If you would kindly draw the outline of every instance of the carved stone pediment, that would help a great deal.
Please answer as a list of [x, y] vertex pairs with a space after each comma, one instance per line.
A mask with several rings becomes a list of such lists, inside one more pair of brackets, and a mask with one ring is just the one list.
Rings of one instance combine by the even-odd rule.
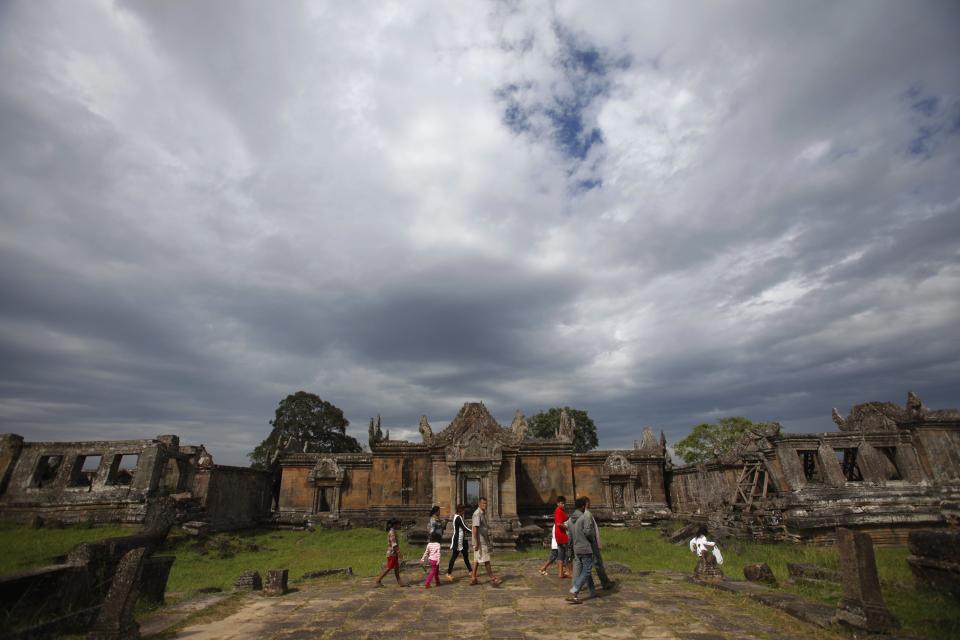
[[338, 464], [335, 459], [328, 457], [319, 458], [308, 475], [308, 482], [314, 483], [320, 480], [333, 480], [339, 482], [343, 480], [344, 476], [344, 471]]
[[617, 453], [612, 453], [606, 459], [603, 464], [603, 475], [630, 475], [636, 472], [636, 468], [623, 454]]
[[458, 461], [495, 460], [502, 460], [502, 445], [495, 441], [484, 438], [481, 434], [474, 433], [469, 435], [465, 438], [448, 446], [445, 451], [447, 460], [451, 462]]
[[432, 436], [431, 445], [444, 447], [448, 459], [465, 459], [500, 458], [502, 446], [513, 446], [515, 437], [513, 432], [500, 426], [482, 403], [476, 403], [465, 403], [458, 414], [446, 429]]

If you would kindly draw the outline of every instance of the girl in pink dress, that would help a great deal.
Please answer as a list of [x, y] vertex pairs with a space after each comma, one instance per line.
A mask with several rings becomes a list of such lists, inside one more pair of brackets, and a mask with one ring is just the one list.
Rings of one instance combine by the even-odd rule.
[[427, 545], [421, 560], [421, 564], [424, 564], [428, 559], [430, 564], [430, 569], [424, 585], [426, 589], [431, 587], [431, 581], [435, 581], [438, 588], [440, 586], [439, 575], [439, 567], [441, 555], [441, 538], [440, 534], [435, 532], [431, 534], [430, 541]]

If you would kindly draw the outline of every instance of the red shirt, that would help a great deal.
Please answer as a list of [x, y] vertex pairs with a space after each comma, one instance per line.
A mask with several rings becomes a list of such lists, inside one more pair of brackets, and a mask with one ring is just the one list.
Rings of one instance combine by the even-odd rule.
[[563, 507], [557, 506], [554, 514], [555, 528], [555, 536], [558, 544], [569, 544], [569, 539], [568, 535], [560, 526], [561, 524], [567, 521], [568, 517]]

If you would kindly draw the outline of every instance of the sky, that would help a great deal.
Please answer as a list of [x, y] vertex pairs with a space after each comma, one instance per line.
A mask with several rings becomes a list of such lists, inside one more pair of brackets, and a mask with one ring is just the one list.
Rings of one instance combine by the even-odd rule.
[[415, 427], [424, 413], [437, 431], [468, 401], [483, 401], [501, 423], [557, 405], [584, 409], [597, 422], [601, 448], [630, 447], [648, 424], [674, 443], [698, 423], [736, 414], [799, 431], [831, 431], [830, 410], [874, 400], [902, 403], [912, 389], [932, 408], [960, 407], [960, 4], [948, 1], [746, 2], [185, 2], [0, 0], [0, 429], [33, 440], [126, 439], [177, 433], [183, 443], [206, 444], [219, 464], [240, 464], [266, 434], [279, 400], [302, 389], [340, 406], [361, 443], [373, 414], [393, 436], [420, 441]]

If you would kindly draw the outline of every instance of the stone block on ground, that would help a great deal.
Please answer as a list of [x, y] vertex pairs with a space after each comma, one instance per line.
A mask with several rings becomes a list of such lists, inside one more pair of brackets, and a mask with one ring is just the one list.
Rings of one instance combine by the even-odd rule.
[[628, 565], [619, 562], [609, 561], [604, 561], [603, 563], [604, 567], [608, 573], [617, 574], [629, 574], [634, 572]]
[[271, 596], [280, 596], [285, 595], [288, 591], [288, 569], [280, 570], [268, 570], [266, 577], [266, 581], [263, 589], [264, 595]]
[[248, 590], [253, 591], [262, 589], [262, 579], [259, 572], [251, 570], [243, 573], [235, 580], [234, 585], [235, 590], [240, 591]]
[[839, 572], [812, 564], [802, 563], [794, 563], [788, 562], [787, 566], [789, 578], [795, 580], [806, 580], [841, 583], [841, 576]]
[[710, 553], [705, 553], [699, 557], [694, 572], [694, 580], [701, 582], [706, 582], [715, 583], [723, 580], [724, 576], [714, 556]]
[[843, 596], [837, 607], [837, 619], [845, 624], [877, 633], [885, 633], [899, 628], [899, 623], [886, 606], [882, 597], [876, 566], [872, 540], [868, 534], [844, 528], [837, 528], [837, 535], [842, 577]]
[[758, 563], [745, 565], [743, 571], [745, 577], [748, 581], [762, 583], [775, 586], [777, 583], [776, 579], [769, 565], [765, 563]]
[[181, 528], [186, 535], [197, 536], [204, 536], [208, 535], [210, 531], [210, 527], [209, 523], [198, 521], [189, 521], [182, 524]]

